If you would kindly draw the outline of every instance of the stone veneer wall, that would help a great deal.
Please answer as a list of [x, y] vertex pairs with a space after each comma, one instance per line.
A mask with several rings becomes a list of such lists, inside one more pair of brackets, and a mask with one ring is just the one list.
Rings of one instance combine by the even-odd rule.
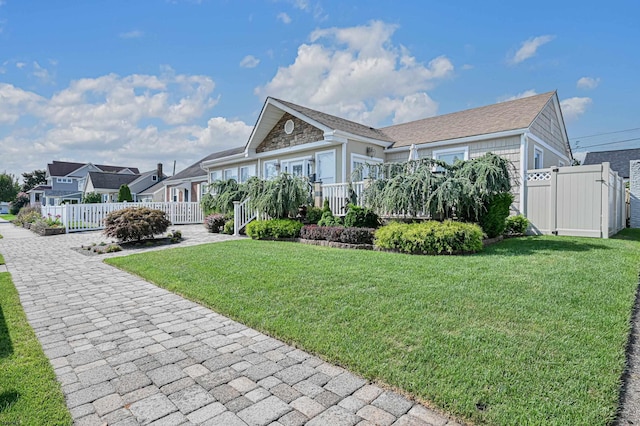
[[[317, 128], [290, 114], [286, 113], [282, 117], [265, 138], [261, 144], [256, 149], [257, 153], [265, 152], [324, 140], [324, 132]], [[285, 133], [284, 128], [285, 122], [290, 119], [294, 122], [294, 131], [289, 135]]]
[[630, 163], [630, 228], [640, 228], [640, 160], [632, 160]]

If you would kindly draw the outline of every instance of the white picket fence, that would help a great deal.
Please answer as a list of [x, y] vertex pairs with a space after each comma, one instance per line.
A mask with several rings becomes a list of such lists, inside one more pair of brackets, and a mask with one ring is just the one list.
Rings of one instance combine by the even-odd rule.
[[241, 229], [245, 227], [248, 223], [257, 218], [258, 214], [256, 210], [251, 208], [250, 202], [250, 198], [247, 198], [243, 201], [234, 201], [234, 235], [239, 237]]
[[365, 186], [365, 181], [360, 182], [325, 184], [322, 185], [322, 194], [323, 200], [329, 200], [329, 205], [331, 210], [334, 215], [341, 216], [346, 214], [346, 208], [348, 204], [352, 202], [350, 188], [352, 189], [355, 194], [355, 204], [361, 206], [364, 204], [363, 193]]
[[104, 218], [111, 212], [130, 207], [147, 207], [164, 211], [173, 225], [184, 224], [199, 224], [203, 223], [204, 217], [202, 209], [199, 203], [195, 202], [166, 202], [130, 203], [125, 203], [73, 204], [67, 204], [59, 206], [41, 206], [43, 217], [58, 217], [68, 232], [75, 232], [95, 230], [99, 230], [104, 228]]

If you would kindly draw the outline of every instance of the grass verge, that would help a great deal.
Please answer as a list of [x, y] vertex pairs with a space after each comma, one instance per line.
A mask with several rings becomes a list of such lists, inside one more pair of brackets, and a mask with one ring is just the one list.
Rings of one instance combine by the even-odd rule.
[[343, 250], [289, 243], [244, 240], [167, 250], [105, 260], [255, 328], [320, 355], [373, 380], [379, 380], [413, 394], [444, 411], [473, 422], [485, 424], [609, 424], [615, 416], [629, 330], [629, 321], [637, 288], [640, 253], [640, 232], [625, 230], [618, 239], [605, 240], [563, 237], [532, 237], [506, 240], [472, 256], [410, 256], [390, 253]]
[[8, 214], [0, 214], [0, 218], [10, 221], [13, 221], [16, 217], [16, 215]]
[[51, 366], [42, 349], [33, 331], [28, 323], [9, 273], [0, 273], [0, 425], [71, 425], [72, 420], [65, 404], [64, 398]]

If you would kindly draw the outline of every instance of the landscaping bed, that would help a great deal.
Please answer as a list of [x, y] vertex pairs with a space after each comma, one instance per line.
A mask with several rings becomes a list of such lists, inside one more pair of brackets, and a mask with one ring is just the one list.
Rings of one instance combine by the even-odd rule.
[[107, 259], [108, 263], [123, 268], [241, 322], [346, 367], [363, 376], [396, 387], [452, 415], [478, 424], [574, 424], [607, 425], [615, 419], [632, 309], [638, 285], [640, 247], [638, 230], [626, 230], [612, 240], [548, 236], [506, 239], [470, 256], [400, 256], [388, 253], [249, 240], [227, 242]]

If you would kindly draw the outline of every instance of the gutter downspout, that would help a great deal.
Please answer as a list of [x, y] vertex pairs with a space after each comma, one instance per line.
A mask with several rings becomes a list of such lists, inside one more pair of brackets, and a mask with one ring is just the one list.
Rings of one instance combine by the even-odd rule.
[[519, 207], [520, 213], [526, 215], [526, 183], [528, 163], [528, 141], [525, 133], [522, 133], [520, 139], [520, 176]]

